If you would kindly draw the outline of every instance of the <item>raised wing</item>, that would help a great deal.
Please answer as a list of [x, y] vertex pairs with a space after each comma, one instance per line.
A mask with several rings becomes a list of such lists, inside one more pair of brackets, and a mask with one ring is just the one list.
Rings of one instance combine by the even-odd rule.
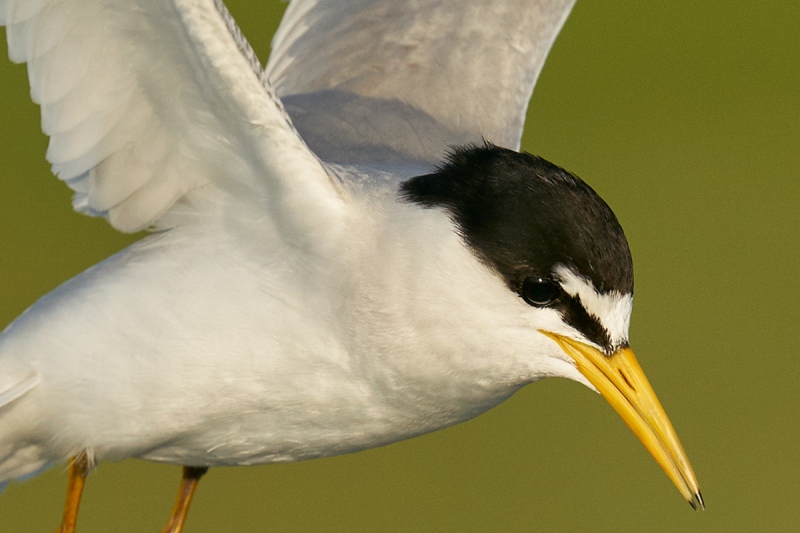
[[321, 163], [298, 137], [276, 96], [262, 79], [258, 60], [220, 0], [0, 0], [0, 25], [6, 26], [10, 57], [16, 62], [27, 62], [33, 100], [41, 105], [43, 131], [51, 137], [47, 156], [55, 173], [75, 190], [74, 208], [88, 214], [105, 216], [115, 228], [126, 231], [177, 223], [168, 213], [173, 205], [195, 189], [219, 191], [231, 198], [264, 199], [265, 208], [288, 211], [280, 214], [282, 223], [294, 223], [305, 232], [315, 219], [328, 228], [341, 199]]
[[575, 0], [292, 0], [273, 42], [273, 50], [266, 72], [304, 139], [327, 162], [364, 162], [376, 159], [410, 159], [436, 162], [448, 146], [484, 140], [518, 150], [527, 104], [548, 52]]

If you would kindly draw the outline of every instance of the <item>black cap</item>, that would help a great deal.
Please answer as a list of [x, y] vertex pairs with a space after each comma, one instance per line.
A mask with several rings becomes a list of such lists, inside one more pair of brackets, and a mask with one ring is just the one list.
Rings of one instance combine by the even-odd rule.
[[[520, 293], [525, 280], [532, 277], [553, 279], [555, 267], [562, 265], [590, 281], [599, 293], [616, 292], [623, 295], [633, 294], [633, 266], [628, 244], [618, 220], [610, 208], [595, 191], [579, 178], [542, 158], [485, 143], [481, 146], [469, 145], [455, 149], [435, 172], [407, 180], [400, 188], [403, 199], [428, 207], [441, 207], [448, 212], [466, 243], [478, 258], [499, 274], [511, 290]], [[595, 324], [573, 324], [591, 339], [605, 346], [608, 336], [602, 326], [588, 316], [564, 316], [569, 322], [591, 320]], [[577, 310], [573, 300], [564, 313], [574, 315]]]

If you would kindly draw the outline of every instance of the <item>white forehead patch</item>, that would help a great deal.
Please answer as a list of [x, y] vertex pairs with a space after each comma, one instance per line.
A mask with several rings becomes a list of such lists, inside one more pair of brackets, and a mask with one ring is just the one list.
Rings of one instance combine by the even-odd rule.
[[600, 293], [588, 279], [577, 274], [567, 266], [559, 265], [554, 269], [562, 288], [570, 296], [579, 298], [582, 305], [589, 314], [598, 320], [601, 325], [607, 330], [612, 345], [617, 346], [627, 343], [633, 299], [632, 294], [624, 295], [614, 290], [608, 293]]

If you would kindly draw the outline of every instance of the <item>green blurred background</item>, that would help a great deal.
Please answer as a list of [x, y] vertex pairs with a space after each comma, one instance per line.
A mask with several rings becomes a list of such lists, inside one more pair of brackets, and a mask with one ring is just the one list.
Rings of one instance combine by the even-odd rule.
[[[800, 415], [798, 332], [800, 189], [800, 6], [797, 0], [680, 2], [579, 2], [550, 55], [532, 101], [524, 148], [568, 168], [590, 182], [613, 207], [628, 234], [636, 266], [636, 303], [631, 332], [633, 346], [673, 421], [695, 466], [709, 510], [694, 513], [606, 402], [580, 385], [562, 380], [540, 381], [475, 421], [406, 442], [349, 456], [286, 465], [212, 470], [201, 485], [186, 528], [190, 533], [241, 531], [800, 531]], [[49, 174], [37, 109], [29, 100], [25, 69], [0, 60], [0, 299], [0, 326], [8, 323], [41, 295], [135, 239], [112, 231], [104, 222], [72, 213], [69, 190]], [[169, 513], [180, 476], [179, 467], [132, 461], [102, 465], [89, 479], [79, 523], [81, 532], [159, 531]], [[0, 532], [52, 531], [59, 521], [66, 478], [64, 468], [56, 468], [34, 480], [11, 486], [0, 498]], [[227, 1], [263, 61], [285, 4], [275, 2]]]

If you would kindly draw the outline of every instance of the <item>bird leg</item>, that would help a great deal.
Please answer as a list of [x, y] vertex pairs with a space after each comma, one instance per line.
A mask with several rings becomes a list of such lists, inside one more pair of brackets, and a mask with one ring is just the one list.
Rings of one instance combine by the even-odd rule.
[[74, 533], [76, 524], [79, 507], [86, 478], [90, 470], [90, 463], [87, 454], [82, 453], [70, 459], [68, 484], [63, 516], [61, 524], [55, 533]]
[[181, 484], [169, 521], [161, 533], [181, 533], [186, 519], [191, 501], [201, 477], [208, 471], [208, 467], [192, 467], [184, 466]]

